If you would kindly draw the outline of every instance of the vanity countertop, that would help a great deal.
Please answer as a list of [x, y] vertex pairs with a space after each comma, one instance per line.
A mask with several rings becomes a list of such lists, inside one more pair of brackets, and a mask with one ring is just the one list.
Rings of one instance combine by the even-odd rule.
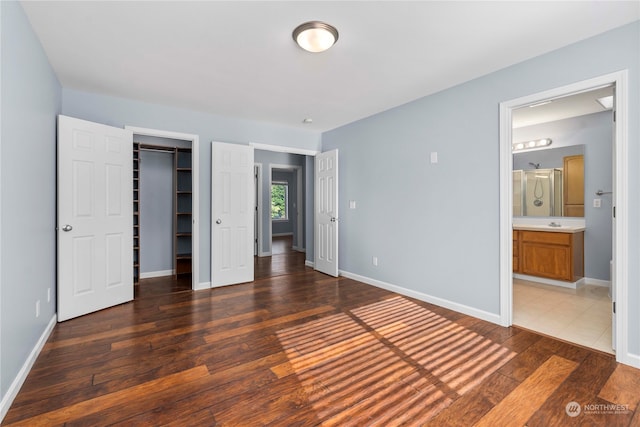
[[513, 227], [514, 230], [540, 231], [551, 232], [574, 233], [585, 231], [585, 226], [573, 226], [569, 225], [553, 226], [545, 225], [523, 224], [514, 224]]

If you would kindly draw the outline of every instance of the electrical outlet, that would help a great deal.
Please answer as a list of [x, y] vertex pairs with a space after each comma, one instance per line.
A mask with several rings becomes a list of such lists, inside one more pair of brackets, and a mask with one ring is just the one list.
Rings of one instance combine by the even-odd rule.
[[37, 300], [36, 303], [36, 318], [38, 318], [40, 314], [40, 300]]
[[374, 266], [378, 266], [378, 259], [375, 255], [372, 259], [372, 263]]
[[50, 303], [51, 301], [51, 288], [47, 288], [47, 302]]

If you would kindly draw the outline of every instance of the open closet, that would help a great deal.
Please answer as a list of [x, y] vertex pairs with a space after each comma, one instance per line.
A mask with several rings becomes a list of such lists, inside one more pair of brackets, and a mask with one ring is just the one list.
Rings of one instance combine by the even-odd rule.
[[157, 278], [155, 285], [163, 278], [172, 283], [168, 289], [178, 289], [174, 283], [181, 283], [190, 290], [193, 267], [192, 241], [193, 235], [193, 193], [192, 150], [185, 141], [175, 140], [166, 138], [134, 137], [133, 158], [133, 166], [134, 266], [134, 283], [138, 289], [145, 280]]

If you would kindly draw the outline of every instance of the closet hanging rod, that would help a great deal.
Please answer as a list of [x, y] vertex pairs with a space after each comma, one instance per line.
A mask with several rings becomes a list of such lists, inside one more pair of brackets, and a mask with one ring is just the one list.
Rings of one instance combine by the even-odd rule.
[[140, 150], [151, 151], [174, 152], [175, 152], [175, 147], [160, 146], [148, 144], [139, 144]]

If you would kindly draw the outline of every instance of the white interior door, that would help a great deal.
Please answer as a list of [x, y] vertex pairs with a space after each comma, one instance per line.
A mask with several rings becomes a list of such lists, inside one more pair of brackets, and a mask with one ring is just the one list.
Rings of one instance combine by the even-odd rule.
[[133, 190], [132, 161], [132, 131], [126, 130], [64, 116], [58, 116], [58, 240], [58, 320], [61, 321], [133, 300]]
[[254, 154], [253, 147], [235, 144], [212, 142], [212, 287], [221, 286], [252, 281], [254, 277], [254, 262], [253, 253], [254, 201], [255, 195], [253, 171], [254, 167]]
[[314, 268], [319, 271], [337, 277], [338, 275], [338, 157], [338, 150], [332, 150], [315, 156], [315, 234], [314, 238], [315, 244], [315, 255]]
[[256, 164], [254, 167], [254, 195], [255, 193], [254, 202], [254, 211], [253, 209], [254, 215], [254, 256], [258, 256], [258, 222], [260, 219], [258, 216], [258, 208], [260, 193], [259, 195], [258, 176], [259, 172], [259, 168]]

